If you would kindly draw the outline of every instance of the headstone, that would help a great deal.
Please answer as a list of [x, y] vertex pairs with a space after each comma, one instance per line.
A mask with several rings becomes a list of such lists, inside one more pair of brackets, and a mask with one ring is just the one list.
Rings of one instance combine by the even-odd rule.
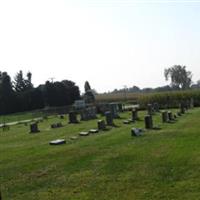
[[69, 138], [72, 140], [77, 140], [79, 138], [77, 136], [73, 136]]
[[60, 119], [64, 119], [64, 115], [60, 115], [60, 117], [59, 115]]
[[159, 108], [159, 104], [158, 103], [154, 103], [153, 106], [153, 110], [156, 112], [160, 112]]
[[101, 103], [97, 105], [97, 109], [100, 114], [105, 115], [105, 112], [110, 110], [109, 105], [108, 103]]
[[138, 120], [138, 113], [137, 109], [133, 109], [131, 115], [132, 113], [132, 121], [135, 122], [133, 121]]
[[123, 107], [122, 103], [118, 103], [118, 110], [119, 112], [123, 112]]
[[59, 128], [63, 126], [61, 122], [57, 123], [51, 124], [51, 128]]
[[118, 109], [118, 107], [116, 103], [110, 103], [109, 105], [110, 107], [110, 111], [112, 115], [112, 118], [119, 118]]
[[173, 115], [171, 111], [168, 111], [168, 118], [171, 122], [172, 121], [174, 120]]
[[84, 121], [89, 120], [88, 113], [87, 114], [86, 110], [82, 110], [80, 113], [81, 119], [81, 121]]
[[162, 114], [162, 122], [165, 123], [169, 121], [168, 115], [167, 111], [163, 111]]
[[52, 145], [59, 145], [67, 143], [66, 142], [66, 140], [62, 139], [58, 139], [56, 140], [50, 141], [49, 144]]
[[86, 107], [85, 100], [77, 100], [74, 102], [74, 106], [76, 110], [84, 109]]
[[180, 106], [180, 110], [181, 114], [185, 114], [185, 103], [183, 102], [181, 102]]
[[134, 136], [141, 136], [143, 134], [142, 131], [143, 133], [142, 129], [136, 128], [132, 128], [131, 131], [131, 135]]
[[69, 112], [69, 123], [78, 123], [77, 116], [75, 112]]
[[91, 129], [90, 128], [89, 133], [98, 133], [98, 129]]
[[145, 118], [145, 128], [148, 129], [152, 129], [153, 127], [153, 123], [152, 116], [150, 115], [146, 115]]
[[84, 121], [86, 120], [95, 119], [97, 118], [96, 113], [96, 107], [92, 106], [93, 107], [89, 107], [84, 109], [80, 112], [81, 118], [81, 120], [85, 120]]
[[113, 126], [113, 117], [110, 111], [106, 111], [108, 112], [105, 112], [106, 121], [107, 125], [112, 126]]
[[126, 124], [130, 124], [130, 121], [128, 120], [124, 120], [123, 123]]
[[98, 120], [97, 125], [98, 123], [98, 130], [105, 130], [106, 129], [106, 125], [104, 120]]
[[152, 104], [147, 104], [147, 111], [148, 115], [152, 115], [153, 113], [153, 109]]
[[88, 136], [89, 134], [89, 132], [80, 132], [79, 135], [82, 136]]
[[34, 123], [30, 124], [30, 133], [36, 133], [40, 132], [38, 128], [38, 124], [37, 123]]

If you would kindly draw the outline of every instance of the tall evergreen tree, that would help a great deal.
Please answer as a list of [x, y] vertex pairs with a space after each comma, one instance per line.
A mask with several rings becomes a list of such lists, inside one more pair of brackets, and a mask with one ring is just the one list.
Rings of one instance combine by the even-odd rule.
[[7, 73], [8, 72], [0, 72], [0, 113], [2, 114], [6, 114], [12, 112], [12, 110], [15, 110], [15, 99], [14, 92], [12, 88], [11, 78], [10, 77]]
[[33, 88], [33, 86], [31, 82], [32, 75], [31, 72], [28, 72], [27, 74], [27, 78], [26, 80], [23, 76], [23, 73], [21, 69], [16, 75], [14, 78], [14, 80], [13, 85], [16, 92], [23, 92], [29, 90]]
[[91, 89], [90, 85], [88, 81], [86, 81], [84, 86], [85, 92], [85, 93], [91, 90]]

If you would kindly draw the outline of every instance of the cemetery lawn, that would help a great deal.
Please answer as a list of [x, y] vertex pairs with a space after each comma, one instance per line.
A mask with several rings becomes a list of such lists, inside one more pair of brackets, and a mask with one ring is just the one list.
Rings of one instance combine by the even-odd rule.
[[[132, 127], [140, 127], [144, 128], [144, 112], [139, 112], [139, 116], [142, 120], [133, 124], [124, 125], [122, 120], [130, 117], [130, 112], [119, 114], [124, 119], [114, 120], [118, 128], [112, 128], [108, 131], [102, 132], [88, 136], [79, 138], [73, 141], [69, 140], [70, 136], [78, 135], [79, 131], [86, 131], [92, 128], [96, 128], [97, 120], [86, 121], [79, 124], [68, 124], [66, 118], [62, 120], [55, 116], [39, 124], [40, 133], [36, 134], [29, 134], [29, 127], [23, 124], [19, 124], [11, 127], [9, 131], [4, 132], [0, 129], [0, 186], [3, 200], [115, 200], [139, 200], [143, 199], [148, 200], [170, 200], [175, 199], [186, 200], [191, 199], [196, 200], [200, 198], [200, 107], [190, 111], [186, 114], [178, 118], [177, 122], [172, 124], [162, 124], [160, 114], [157, 114], [153, 117], [155, 125], [160, 125], [161, 130], [156, 130], [146, 131], [144, 135], [140, 137], [131, 137], [130, 131]], [[67, 140], [66, 144], [58, 146], [49, 146], [49, 141], [59, 138], [63, 138]], [[62, 121], [64, 127], [56, 129], [49, 128], [51, 123]]]

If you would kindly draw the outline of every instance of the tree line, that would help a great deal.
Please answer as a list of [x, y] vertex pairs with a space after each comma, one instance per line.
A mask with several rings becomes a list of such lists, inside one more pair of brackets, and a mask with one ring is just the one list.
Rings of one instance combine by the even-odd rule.
[[17, 112], [27, 111], [37, 109], [39, 109], [50, 106], [64, 106], [73, 104], [75, 100], [80, 99], [80, 93], [79, 88], [73, 81], [69, 80], [56, 81], [56, 82], [51, 81], [46, 81], [45, 84], [42, 84], [35, 88], [32, 82], [32, 73], [28, 72], [24, 77], [23, 71], [19, 70], [21, 71], [17, 72], [13, 80], [11, 78], [7, 72], [0, 72], [0, 114], [7, 114]]
[[125, 92], [136, 93], [141, 93], [158, 92], [177, 91], [183, 90], [194, 89], [200, 89], [200, 80], [199, 80], [195, 83], [192, 82], [192, 72], [187, 70], [186, 67], [187, 66], [178, 65], [174, 65], [174, 66], [164, 69], [164, 77], [166, 81], [170, 80], [170, 84], [168, 85], [162, 86], [155, 88], [144, 88], [142, 89], [137, 86], [135, 86], [128, 88], [116, 89], [111, 92], [112, 93], [121, 93]]

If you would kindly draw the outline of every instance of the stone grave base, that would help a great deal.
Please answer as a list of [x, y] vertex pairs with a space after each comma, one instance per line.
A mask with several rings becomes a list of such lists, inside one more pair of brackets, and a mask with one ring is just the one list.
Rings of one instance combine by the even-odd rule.
[[62, 139], [58, 139], [56, 140], [50, 141], [49, 144], [52, 145], [59, 145], [67, 143], [66, 142], [66, 140]]
[[91, 129], [90, 128], [89, 133], [98, 133], [98, 129]]
[[89, 134], [89, 132], [80, 132], [79, 135], [82, 136], [88, 136]]

